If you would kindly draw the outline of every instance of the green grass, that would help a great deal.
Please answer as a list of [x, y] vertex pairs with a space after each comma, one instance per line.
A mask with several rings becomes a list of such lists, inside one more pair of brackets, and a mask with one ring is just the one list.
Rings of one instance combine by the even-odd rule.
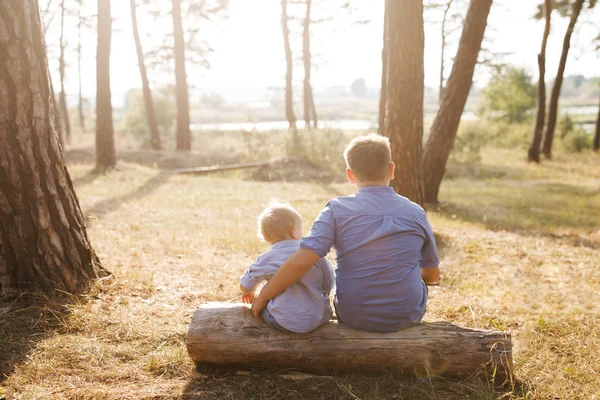
[[492, 386], [484, 376], [473, 376], [460, 381], [386, 376], [343, 376], [322, 381], [288, 381], [275, 372], [252, 371], [249, 375], [205, 375], [195, 372], [183, 343], [194, 308], [202, 302], [238, 300], [238, 278], [250, 262], [268, 247], [256, 237], [255, 218], [272, 198], [292, 203], [304, 217], [306, 232], [327, 199], [354, 191], [348, 184], [260, 182], [244, 180], [245, 174], [198, 177], [176, 175], [151, 167], [122, 162], [117, 170], [104, 175], [92, 174], [90, 162], [70, 165], [93, 244], [105, 267], [115, 275], [96, 284], [88, 295], [60, 302], [50, 299], [29, 298], [26, 302], [15, 293], [9, 299], [14, 306], [0, 308], [0, 334], [2, 338], [3, 389], [14, 398], [180, 399], [185, 398], [220, 399], [405, 399], [504, 399], [589, 398], [600, 395], [600, 364], [596, 349], [600, 344], [598, 292], [600, 257], [600, 159], [596, 154], [560, 155], [540, 166], [526, 164], [521, 153], [486, 149], [480, 163], [451, 163], [440, 196], [442, 203], [428, 213], [440, 245], [443, 277], [440, 286], [431, 290], [426, 321], [447, 320], [471, 327], [508, 330], [513, 334], [516, 382], [501, 388]]

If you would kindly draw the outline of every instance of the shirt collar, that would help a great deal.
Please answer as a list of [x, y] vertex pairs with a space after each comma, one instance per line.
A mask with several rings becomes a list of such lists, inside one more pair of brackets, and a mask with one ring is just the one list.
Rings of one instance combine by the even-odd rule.
[[288, 247], [296, 245], [294, 246], [297, 246], [298, 245], [300, 241], [298, 240], [292, 239], [290, 240], [285, 240], [274, 243], [271, 245], [271, 249], [279, 249]]
[[359, 192], [372, 192], [370, 193], [379, 192], [390, 192], [395, 193], [393, 187], [389, 186], [367, 186], [360, 188]]

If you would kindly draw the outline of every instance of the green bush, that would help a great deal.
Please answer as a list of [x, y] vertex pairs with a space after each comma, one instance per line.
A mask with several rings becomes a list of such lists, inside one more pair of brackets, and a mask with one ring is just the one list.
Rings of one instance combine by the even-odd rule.
[[344, 149], [352, 137], [340, 130], [332, 129], [322, 129], [314, 130], [303, 130], [298, 132], [301, 147], [298, 151], [290, 150], [293, 148], [288, 145], [288, 155], [293, 156], [300, 156], [305, 158], [312, 163], [322, 168], [336, 172], [345, 170], [346, 166], [343, 156]]
[[567, 152], [572, 153], [579, 153], [584, 150], [592, 148], [592, 135], [587, 134], [583, 128], [577, 127], [568, 132], [565, 136], [561, 137], [561, 141], [563, 149]]
[[525, 123], [521, 124], [511, 124], [504, 122], [494, 122], [493, 121], [464, 121], [460, 126], [453, 148], [452, 157], [458, 161], [467, 162], [475, 162], [481, 159], [480, 152], [485, 147], [493, 147], [513, 149], [527, 149], [529, 145], [533, 128], [530, 124]]
[[[128, 134], [141, 141], [143, 148], [151, 148], [151, 142], [144, 103], [143, 94], [141, 89], [132, 89], [127, 94], [125, 108], [124, 131]], [[153, 93], [154, 106], [161, 137], [164, 143], [164, 138], [172, 134], [171, 129], [174, 124], [176, 113], [176, 109], [172, 99], [168, 94], [166, 90], [155, 90]]]
[[492, 121], [501, 121], [509, 123], [522, 123], [531, 119], [531, 110], [535, 109], [536, 101], [536, 87], [532, 82], [532, 77], [525, 69], [511, 66], [496, 71], [492, 77], [488, 86], [483, 90], [481, 100], [479, 114]]

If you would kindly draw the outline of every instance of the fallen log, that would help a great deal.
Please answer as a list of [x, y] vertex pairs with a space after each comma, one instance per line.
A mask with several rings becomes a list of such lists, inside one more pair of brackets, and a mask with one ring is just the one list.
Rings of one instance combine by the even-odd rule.
[[332, 374], [337, 372], [391, 370], [432, 376], [468, 374], [473, 373], [485, 367], [498, 378], [507, 377], [512, 371], [511, 333], [463, 328], [446, 322], [427, 323], [392, 333], [374, 333], [353, 329], [333, 320], [314, 331], [303, 334], [278, 332], [252, 316], [248, 307], [242, 304], [210, 303], [199, 306], [193, 316], [186, 342], [188, 353], [198, 366], [235, 367], [264, 367], [294, 369], [305, 372], [320, 374]]
[[279, 161], [279, 159], [274, 159], [266, 161], [249, 163], [219, 165], [204, 167], [187, 168], [177, 169], [173, 171], [176, 174], [202, 174], [223, 171], [239, 169], [243, 169], [254, 168], [271, 165], [275, 162]]

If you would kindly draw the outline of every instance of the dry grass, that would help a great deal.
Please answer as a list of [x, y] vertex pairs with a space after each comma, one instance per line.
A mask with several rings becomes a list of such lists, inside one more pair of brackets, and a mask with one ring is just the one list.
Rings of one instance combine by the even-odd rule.
[[327, 199], [353, 191], [345, 184], [258, 182], [233, 179], [231, 175], [219, 177], [176, 176], [154, 168], [128, 163], [105, 175], [90, 174], [91, 164], [74, 164], [70, 166], [88, 222], [90, 237], [105, 267], [115, 276], [97, 283], [86, 297], [42, 299], [37, 295], [8, 294], [1, 300], [0, 319], [2, 386], [11, 399], [192, 399], [502, 399], [591, 398], [600, 396], [600, 362], [596, 352], [600, 344], [598, 289], [599, 282], [600, 162], [594, 155], [562, 156], [539, 167], [523, 163], [513, 154], [492, 152], [484, 155], [485, 163], [452, 165], [450, 175], [455, 178], [444, 183], [441, 198], [447, 201], [429, 213], [442, 253], [443, 282], [432, 291], [426, 320], [445, 319], [469, 326], [510, 330], [514, 336], [515, 371], [518, 381], [508, 388], [494, 388], [482, 375], [459, 381], [384, 376], [344, 376], [331, 379], [291, 382], [272, 372], [253, 371], [248, 375], [197, 373], [186, 353], [184, 339], [193, 310], [200, 302], [237, 300], [238, 277], [255, 256], [267, 248], [255, 237], [255, 217], [273, 197], [293, 203], [304, 216], [306, 230]]

